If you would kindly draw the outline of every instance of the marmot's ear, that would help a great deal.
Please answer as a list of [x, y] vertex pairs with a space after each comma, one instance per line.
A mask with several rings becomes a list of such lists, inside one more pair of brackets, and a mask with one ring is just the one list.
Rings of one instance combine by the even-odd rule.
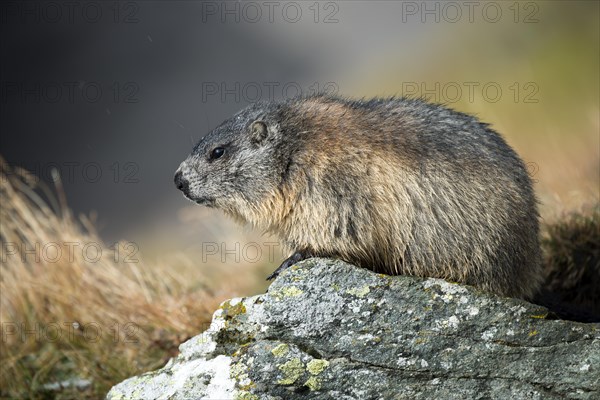
[[253, 122], [250, 126], [250, 140], [254, 143], [259, 144], [263, 142], [267, 138], [268, 134], [268, 129], [266, 124], [262, 121], [257, 120]]

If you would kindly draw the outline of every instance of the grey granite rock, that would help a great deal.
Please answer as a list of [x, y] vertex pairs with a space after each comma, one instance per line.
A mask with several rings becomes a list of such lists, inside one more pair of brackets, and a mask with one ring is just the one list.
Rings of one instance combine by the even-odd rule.
[[310, 259], [296, 265], [281, 274], [263, 295], [225, 301], [215, 313], [210, 329], [181, 345], [179, 355], [160, 370], [129, 379], [115, 386], [107, 395], [108, 399], [446, 399], [600, 399], [600, 324], [587, 324], [549, 319], [547, 309], [520, 300], [497, 297], [472, 288], [436, 279], [384, 276], [338, 261], [323, 259]]

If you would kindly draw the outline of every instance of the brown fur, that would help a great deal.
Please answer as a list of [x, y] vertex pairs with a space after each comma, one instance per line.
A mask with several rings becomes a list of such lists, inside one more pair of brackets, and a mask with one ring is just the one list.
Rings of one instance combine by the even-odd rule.
[[317, 96], [259, 108], [259, 113], [250, 113], [247, 123], [257, 120], [266, 121], [272, 141], [260, 145], [274, 147], [273, 156], [250, 161], [240, 155], [244, 165], [250, 169], [254, 162], [278, 163], [277, 173], [265, 174], [259, 184], [270, 189], [250, 201], [247, 189], [231, 193], [226, 200], [217, 200], [216, 205], [241, 222], [248, 222], [260, 229], [276, 233], [291, 252], [301, 250], [311, 255], [336, 257], [377, 272], [441, 278], [473, 285], [502, 295], [528, 298], [534, 295], [541, 281], [537, 210], [531, 183], [522, 161], [496, 133], [472, 117], [418, 100], [395, 99], [354, 102], [323, 96]]

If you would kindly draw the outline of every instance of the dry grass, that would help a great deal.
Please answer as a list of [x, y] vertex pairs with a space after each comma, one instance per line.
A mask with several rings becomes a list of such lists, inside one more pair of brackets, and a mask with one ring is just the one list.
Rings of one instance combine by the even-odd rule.
[[[244, 290], [250, 284], [236, 279], [232, 268], [218, 291], [211, 288], [211, 282], [188, 260], [180, 258], [157, 266], [144, 264], [138, 253], [128, 257], [132, 252], [131, 244], [122, 243], [115, 249], [107, 248], [94, 231], [93, 223], [85, 218], [75, 219], [67, 207], [58, 181], [56, 195], [46, 187], [35, 184], [33, 178], [24, 171], [13, 171], [0, 159], [0, 192], [2, 200], [0, 237], [2, 245], [0, 318], [2, 325], [0, 380], [0, 397], [7, 398], [102, 398], [111, 385], [127, 377], [162, 366], [169, 357], [176, 353], [178, 344], [187, 338], [204, 330], [219, 302]], [[43, 385], [73, 378], [80, 378], [92, 382], [84, 391], [69, 389], [51, 391]]]

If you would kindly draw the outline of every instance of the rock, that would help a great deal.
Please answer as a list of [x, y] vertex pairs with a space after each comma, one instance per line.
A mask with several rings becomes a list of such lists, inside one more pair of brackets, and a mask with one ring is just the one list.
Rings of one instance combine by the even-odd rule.
[[91, 380], [85, 379], [78, 377], [74, 377], [58, 382], [53, 382], [42, 385], [42, 391], [60, 392], [71, 389], [75, 389], [81, 392], [87, 390], [91, 387], [93, 382]]
[[366, 399], [473, 399], [484, 398], [507, 399], [595, 399], [600, 398], [600, 324], [587, 324], [551, 319], [545, 308], [519, 300], [495, 296], [470, 287], [435, 279], [382, 275], [338, 261], [326, 259], [310, 259], [295, 265], [280, 275], [263, 295], [225, 301], [215, 313], [210, 329], [180, 345], [180, 355], [160, 370], [129, 379], [112, 388], [108, 395], [108, 399]]

